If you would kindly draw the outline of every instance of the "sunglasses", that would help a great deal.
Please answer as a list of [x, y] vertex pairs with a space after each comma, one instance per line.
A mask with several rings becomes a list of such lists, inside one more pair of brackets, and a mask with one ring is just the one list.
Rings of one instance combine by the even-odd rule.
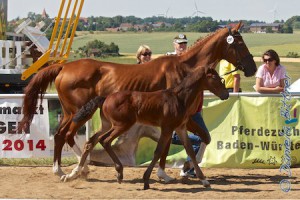
[[264, 57], [263, 61], [266, 63], [267, 62], [271, 62], [275, 59], [270, 58], [266, 59]]
[[146, 52], [140, 55], [147, 56], [151, 56], [152, 54], [152, 52]]

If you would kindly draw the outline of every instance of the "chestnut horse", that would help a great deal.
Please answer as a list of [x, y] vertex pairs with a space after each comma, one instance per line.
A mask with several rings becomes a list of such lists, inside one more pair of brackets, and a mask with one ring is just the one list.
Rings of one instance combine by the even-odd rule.
[[[100, 131], [90, 138], [86, 144], [79, 165], [69, 174], [64, 176], [64, 181], [70, 180], [80, 175], [82, 169], [88, 155], [93, 148], [99, 141], [108, 153], [114, 162], [118, 173], [117, 177], [120, 184], [123, 178], [123, 168], [122, 164], [117, 157], [111, 147], [111, 142], [116, 138], [132, 127], [137, 122], [149, 125], [161, 127], [161, 134], [156, 148], [154, 157], [143, 176], [144, 182], [144, 189], [149, 189], [149, 179], [154, 166], [163, 153], [161, 152], [168, 152], [172, 133], [175, 129], [182, 141], [187, 153], [191, 158], [196, 171], [197, 176], [202, 182], [205, 187], [209, 185], [199, 167], [190, 141], [187, 136], [187, 123], [189, 118], [194, 114], [199, 102], [198, 97], [202, 93], [204, 89], [208, 89], [222, 100], [228, 99], [229, 95], [224, 83], [215, 70], [202, 67], [198, 67], [177, 86], [173, 88], [151, 92], [125, 91], [114, 93], [106, 97], [97, 97], [87, 104], [82, 107], [74, 117], [70, 127], [76, 126], [77, 123], [81, 124], [81, 120], [85, 122], [94, 114], [98, 107], [102, 109], [104, 116], [108, 119], [111, 124], [111, 129], [104, 134]], [[205, 130], [200, 135], [205, 138]]]
[[[62, 107], [63, 117], [54, 138], [54, 151], [53, 172], [61, 177], [64, 174], [61, 168], [61, 154], [63, 145], [67, 142], [79, 159], [81, 155], [81, 151], [74, 141], [74, 136], [79, 128], [84, 122], [70, 130], [70, 126], [73, 117], [80, 108], [96, 96], [107, 96], [115, 92], [124, 90], [137, 91], [155, 91], [172, 87], [181, 82], [188, 72], [192, 70], [197, 66], [204, 66], [213, 65], [213, 69], [221, 59], [225, 59], [244, 72], [245, 76], [251, 76], [255, 74], [257, 68], [252, 56], [238, 31], [242, 23], [240, 23], [232, 28], [224, 28], [217, 31], [201, 40], [199, 40], [180, 56], [162, 56], [147, 63], [138, 65], [136, 64], [121, 64], [98, 61], [90, 59], [83, 59], [63, 64], [55, 64], [47, 67], [38, 72], [31, 80], [24, 92], [23, 111], [24, 116], [18, 127], [19, 131], [26, 129], [29, 127], [33, 118], [37, 104], [38, 98], [42, 98], [48, 86], [54, 81]], [[189, 120], [188, 126], [188, 130], [197, 134], [200, 128], [193, 120]], [[101, 112], [102, 131], [105, 132], [110, 129], [110, 125]], [[202, 140], [207, 144], [211, 141], [208, 133]], [[163, 170], [165, 164], [162, 162]]]

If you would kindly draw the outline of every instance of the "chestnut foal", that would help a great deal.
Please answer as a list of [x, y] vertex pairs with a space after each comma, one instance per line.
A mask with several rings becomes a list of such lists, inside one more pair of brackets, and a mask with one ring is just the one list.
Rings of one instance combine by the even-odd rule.
[[[144, 182], [144, 189], [149, 189], [149, 179], [154, 166], [162, 154], [171, 138], [172, 133], [175, 129], [183, 143], [187, 153], [191, 158], [196, 171], [197, 176], [205, 187], [209, 187], [209, 183], [205, 178], [197, 163], [192, 146], [187, 136], [187, 130], [186, 125], [191, 115], [193, 115], [199, 103], [199, 95], [204, 89], [208, 89], [217, 96], [223, 100], [228, 98], [229, 94], [225, 87], [222, 80], [214, 69], [207, 69], [200, 67], [189, 75], [176, 87], [164, 90], [160, 90], [155, 92], [121, 91], [110, 95], [106, 98], [102, 97], [97, 97], [81, 108], [74, 118], [71, 126], [81, 121], [86, 119], [86, 116], [90, 116], [99, 106], [112, 125], [111, 129], [104, 134], [100, 131], [90, 138], [85, 145], [84, 150], [79, 165], [73, 170], [71, 174], [64, 176], [64, 181], [75, 178], [79, 175], [85, 163], [87, 156], [93, 148], [99, 141], [115, 163], [115, 167], [118, 173], [117, 179], [120, 184], [123, 178], [123, 166], [111, 148], [111, 142], [130, 128], [137, 122], [160, 127], [161, 129], [161, 135], [156, 148], [153, 159], [143, 176]], [[204, 130], [201, 134], [205, 134]]]

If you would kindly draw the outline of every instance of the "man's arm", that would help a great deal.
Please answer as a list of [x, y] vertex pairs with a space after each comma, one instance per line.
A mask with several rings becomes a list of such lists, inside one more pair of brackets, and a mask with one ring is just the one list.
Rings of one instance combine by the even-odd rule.
[[233, 92], [239, 92], [240, 84], [240, 74], [236, 74], [234, 75], [233, 86]]

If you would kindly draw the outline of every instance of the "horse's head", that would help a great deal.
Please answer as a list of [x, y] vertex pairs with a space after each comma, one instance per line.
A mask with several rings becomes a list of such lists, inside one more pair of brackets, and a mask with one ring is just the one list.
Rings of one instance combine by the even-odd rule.
[[252, 76], [254, 75], [257, 69], [256, 65], [253, 59], [253, 57], [250, 53], [242, 37], [238, 31], [241, 26], [241, 22], [238, 24], [233, 28], [227, 28], [228, 32], [225, 36], [224, 41], [227, 48], [224, 48], [225, 51], [223, 56], [226, 60], [234, 65], [238, 69], [243, 71], [245, 76], [247, 77]]
[[225, 86], [225, 82], [223, 78], [221, 78], [215, 69], [209, 68], [206, 73], [206, 88], [204, 89], [208, 89], [211, 92], [217, 96], [222, 100], [228, 99], [229, 97], [229, 93]]

